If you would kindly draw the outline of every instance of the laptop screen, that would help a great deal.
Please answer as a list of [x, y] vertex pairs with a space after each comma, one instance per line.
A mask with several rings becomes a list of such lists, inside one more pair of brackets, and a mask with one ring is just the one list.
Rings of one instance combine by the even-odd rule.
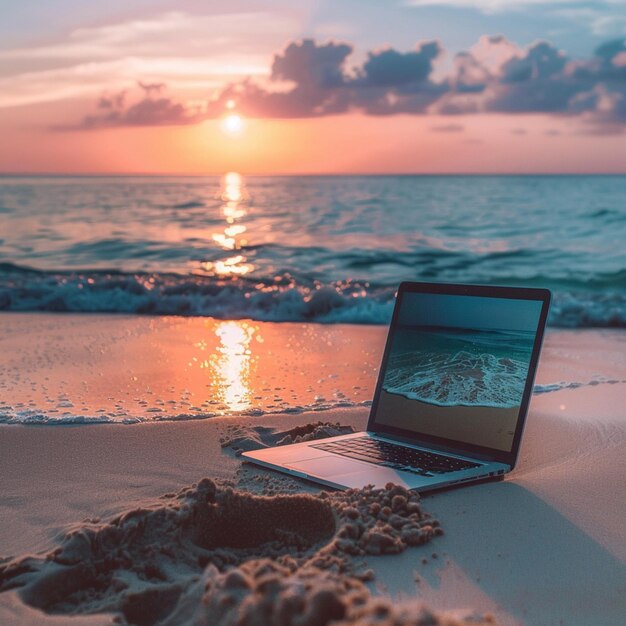
[[378, 398], [372, 417], [374, 423], [425, 435], [508, 452], [512, 448], [543, 304], [541, 300], [516, 299], [430, 293], [400, 292], [397, 309]]

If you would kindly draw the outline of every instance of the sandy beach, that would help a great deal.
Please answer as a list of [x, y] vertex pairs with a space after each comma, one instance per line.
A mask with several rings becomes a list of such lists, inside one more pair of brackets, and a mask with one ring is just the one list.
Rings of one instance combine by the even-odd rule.
[[[319, 488], [242, 464], [228, 440], [263, 443], [271, 434], [321, 422], [364, 429], [386, 328], [373, 326], [280, 324], [244, 321], [93, 315], [3, 314], [0, 335], [0, 388], [2, 396], [0, 435], [0, 561], [8, 591], [0, 594], [0, 621], [4, 624], [111, 624], [119, 612], [115, 598], [125, 594], [125, 616], [132, 615], [132, 597], [143, 598], [149, 585], [187, 586], [177, 609], [183, 622], [201, 605], [198, 585], [207, 584], [206, 573], [179, 544], [169, 544], [168, 567], [155, 579], [130, 567], [115, 565], [126, 586], [105, 591], [109, 610], [85, 617], [95, 599], [64, 593], [56, 575], [73, 559], [94, 558], [96, 544], [110, 558], [104, 538], [116, 528], [126, 528], [137, 515], [145, 525], [177, 534], [184, 525], [179, 519], [202, 496], [247, 512], [245, 523], [272, 512], [281, 497], [306, 497], [301, 504], [320, 512]], [[367, 592], [398, 605], [418, 601], [450, 620], [472, 614], [504, 624], [622, 624], [626, 609], [626, 531], [624, 526], [626, 427], [622, 411], [626, 397], [626, 334], [618, 330], [549, 330], [540, 365], [518, 466], [505, 480], [431, 495], [412, 505], [402, 493], [393, 506], [414, 525], [414, 542], [389, 526], [390, 548], [371, 537], [378, 513], [365, 515], [356, 539], [337, 535], [355, 506], [338, 493], [330, 503], [337, 528], [317, 536], [284, 523], [286, 536], [309, 539], [297, 545], [330, 589], [345, 591], [346, 580], [361, 580]], [[307, 568], [285, 562], [272, 574], [292, 587], [301, 584]], [[232, 584], [215, 573], [204, 605], [209, 612]], [[272, 556], [263, 536], [245, 548], [247, 559]], [[67, 536], [95, 537], [87, 551], [71, 555]], [[322, 557], [341, 560], [349, 578], [334, 578]], [[246, 593], [255, 594], [259, 572], [244, 571]], [[148, 623], [166, 619], [171, 606], [160, 605]], [[56, 615], [46, 615], [36, 608], [37, 598], [55, 608]], [[257, 500], [236, 500], [245, 492], [256, 494]], [[315, 602], [305, 593], [303, 602], [313, 610]], [[54, 602], [44, 581], [53, 580]], [[375, 499], [388, 496], [366, 497], [369, 512]], [[351, 581], [354, 594], [367, 593]]]

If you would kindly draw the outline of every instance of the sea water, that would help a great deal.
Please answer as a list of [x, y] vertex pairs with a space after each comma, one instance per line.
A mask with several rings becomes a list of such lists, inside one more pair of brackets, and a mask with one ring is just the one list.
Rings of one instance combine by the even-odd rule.
[[626, 327], [626, 176], [400, 176], [246, 177], [231, 172], [221, 177], [0, 177], [0, 310], [34, 311], [113, 312], [212, 316], [216, 318], [388, 324], [397, 285], [404, 280], [439, 281], [548, 287], [555, 293], [549, 324], [565, 327]]

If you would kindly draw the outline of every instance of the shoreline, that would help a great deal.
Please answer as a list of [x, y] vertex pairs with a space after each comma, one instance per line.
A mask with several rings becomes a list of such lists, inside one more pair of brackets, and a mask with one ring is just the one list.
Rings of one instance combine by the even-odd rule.
[[[388, 328], [379, 325], [227, 320], [200, 317], [142, 316], [133, 314], [29, 313], [1, 312], [0, 335], [0, 425], [60, 425], [63, 418], [77, 419], [64, 425], [91, 425], [107, 423], [149, 423], [161, 421], [181, 422], [229, 416], [258, 417], [312, 411], [321, 413], [348, 408], [370, 407]], [[564, 356], [569, 376], [564, 379], [559, 367], [540, 361], [532, 401], [542, 395], [564, 389], [626, 382], [626, 372], [620, 369], [624, 361], [620, 345], [626, 350], [626, 331], [622, 329], [547, 329], [544, 351], [554, 345], [556, 362]], [[614, 356], [595, 360], [592, 368], [576, 361], [568, 351], [568, 343]], [[95, 418], [94, 424], [80, 421], [85, 418]], [[337, 352], [346, 358], [336, 359]]]

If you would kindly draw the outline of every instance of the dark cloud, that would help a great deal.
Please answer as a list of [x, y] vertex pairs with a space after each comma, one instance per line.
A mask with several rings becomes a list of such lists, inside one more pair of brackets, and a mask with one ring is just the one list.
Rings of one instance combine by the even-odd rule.
[[98, 100], [96, 113], [85, 116], [79, 124], [71, 126], [56, 126], [53, 130], [86, 130], [111, 127], [138, 126], [162, 126], [195, 124], [202, 119], [198, 113], [191, 111], [182, 104], [167, 97], [158, 97], [165, 88], [164, 83], [148, 84], [137, 81], [138, 86], [144, 91], [144, 97], [127, 105], [128, 97], [127, 89], [116, 94], [103, 96]]
[[[482, 112], [515, 113], [546, 113], [563, 116], [578, 116], [584, 120], [590, 132], [604, 132], [608, 125], [619, 133], [626, 129], [626, 41], [621, 39], [605, 43], [599, 47], [592, 58], [584, 61], [573, 61], [548, 42], [537, 42], [502, 64], [498, 72], [490, 74], [471, 53], [458, 54], [451, 82], [453, 87], [437, 104], [437, 112], [450, 115]], [[487, 39], [487, 45], [502, 44], [504, 39]]]
[[370, 52], [360, 73], [360, 77], [356, 82], [361, 86], [396, 88], [413, 85], [427, 80], [433, 69], [433, 62], [442, 50], [439, 42], [428, 42], [420, 45], [419, 50], [402, 53], [391, 48], [376, 52]]
[[294, 118], [319, 116], [345, 112], [349, 109], [351, 96], [349, 84], [352, 79], [348, 74], [345, 65], [346, 60], [353, 50], [349, 44], [331, 42], [323, 45], [317, 45], [312, 39], [306, 39], [299, 42], [290, 43], [283, 53], [275, 56], [271, 67], [271, 79], [275, 82], [288, 82], [291, 87], [281, 90], [270, 90], [263, 88], [248, 80], [231, 85], [224, 89], [218, 98], [210, 104], [207, 113], [209, 117], [222, 115], [226, 102], [233, 99], [237, 104], [237, 109], [243, 114], [254, 117]]
[[626, 37], [606, 42], [597, 48], [592, 59], [585, 61], [578, 61], [571, 64], [570, 73], [573, 79], [586, 86], [574, 95], [569, 104], [571, 114], [581, 116], [588, 124], [585, 132], [597, 134], [611, 134], [624, 132], [626, 125]]
[[567, 59], [565, 55], [553, 46], [547, 42], [538, 42], [529, 47], [524, 56], [518, 58], [514, 57], [505, 63], [503, 67], [501, 82], [505, 84], [526, 82], [530, 80], [544, 80], [561, 72], [566, 65]]
[[547, 42], [539, 42], [529, 47], [523, 56], [512, 58], [503, 65], [501, 75], [493, 85], [490, 95], [486, 102], [487, 111], [518, 113], [529, 112], [558, 113], [567, 111], [569, 101], [581, 88], [579, 82], [563, 72], [568, 60], [564, 54]]
[[[537, 42], [522, 50], [499, 35], [481, 39], [481, 58], [469, 51], [457, 54], [447, 75], [435, 78], [434, 65], [444, 50], [438, 41], [421, 42], [414, 50], [403, 52], [390, 48], [369, 52], [361, 66], [348, 66], [354, 48], [349, 43], [333, 42], [320, 44], [310, 39], [289, 43], [285, 49], [274, 57], [269, 80], [264, 85], [248, 79], [226, 86], [199, 111], [194, 111], [164, 95], [165, 86], [161, 83], [137, 83], [144, 93], [141, 99], [131, 103], [126, 92], [100, 98], [98, 112], [85, 118], [79, 127], [170, 125], [190, 124], [224, 115], [229, 101], [234, 101], [236, 110], [244, 116], [266, 118], [301, 118], [360, 112], [370, 115], [427, 114], [453, 115], [496, 112], [501, 113], [542, 113], [563, 116], [577, 116], [584, 120], [591, 132], [603, 132], [609, 127], [620, 132], [626, 129], [626, 39], [618, 39], [601, 44], [590, 59], [572, 60], [546, 40]], [[503, 47], [511, 52], [501, 63], [487, 65], [479, 60], [501, 56]]]
[[441, 45], [435, 41], [420, 43], [416, 50], [403, 53], [390, 49], [370, 53], [362, 68], [357, 69], [357, 77], [348, 84], [351, 94], [351, 103], [354, 108], [373, 115], [414, 114], [423, 113], [449, 89], [449, 85], [445, 82], [432, 81], [433, 63], [442, 51]]
[[422, 113], [449, 88], [432, 80], [433, 62], [442, 50], [439, 42], [424, 42], [413, 51], [401, 53], [391, 49], [371, 52], [361, 67], [347, 68], [347, 59], [352, 52], [352, 47], [344, 43], [331, 43], [320, 45], [310, 39], [288, 45], [284, 52], [276, 56], [272, 65], [271, 80], [290, 83], [288, 87], [279, 90], [262, 87], [248, 80], [228, 86], [208, 107], [206, 114], [210, 117], [222, 115], [229, 100], [235, 100], [238, 111], [245, 115], [255, 117], [290, 118], [313, 117], [359, 111], [373, 115], [388, 115], [402, 113]]
[[626, 38], [622, 38], [606, 42], [598, 47], [595, 52], [594, 58], [591, 63], [583, 64], [579, 66], [580, 72], [584, 77], [586, 68], [592, 70], [585, 75], [600, 77], [604, 80], [626, 80]]
[[344, 70], [344, 63], [353, 50], [352, 45], [331, 42], [323, 45], [317, 45], [314, 40], [306, 39], [298, 43], [290, 43], [282, 54], [276, 55], [273, 62], [271, 75], [274, 80], [280, 80], [291, 81], [299, 85], [319, 89], [336, 88], [345, 82]]

